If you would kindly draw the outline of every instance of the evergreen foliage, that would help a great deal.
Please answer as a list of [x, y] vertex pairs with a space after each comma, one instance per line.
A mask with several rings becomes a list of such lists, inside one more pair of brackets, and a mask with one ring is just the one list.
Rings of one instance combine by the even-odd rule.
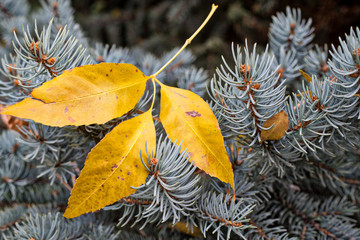
[[[135, 193], [98, 212], [88, 214], [69, 220], [62, 216], [70, 191], [90, 149], [118, 124], [145, 111], [148, 107], [152, 92], [149, 88], [135, 108], [123, 116], [101, 125], [57, 128], [2, 115], [0, 129], [0, 239], [203, 239], [350, 239], [360, 239], [359, 215], [360, 199], [360, 31], [358, 27], [351, 29], [339, 46], [321, 47], [311, 43], [314, 36], [310, 21], [302, 20], [300, 9], [288, 8], [285, 13], [278, 13], [270, 26], [269, 45], [264, 52], [257, 52], [256, 46], [231, 46], [233, 60], [224, 60], [210, 81], [206, 70], [195, 67], [195, 58], [190, 51], [184, 51], [158, 76], [164, 83], [193, 91], [201, 96], [207, 93], [211, 100], [210, 104], [219, 122], [235, 177], [235, 192], [226, 184], [209, 176], [188, 161], [191, 156], [185, 151], [181, 152], [181, 138], [174, 144], [169, 141], [157, 119], [158, 141], [156, 154], [147, 151], [148, 159], [141, 159], [149, 174], [145, 184], [138, 187]], [[0, 80], [0, 104], [10, 105], [20, 101], [36, 87], [69, 69], [78, 66], [103, 62], [132, 63], [146, 74], [152, 74], [173, 56], [176, 49], [157, 57], [139, 48], [130, 49], [100, 44], [90, 44], [75, 21], [69, 0], [42, 0], [40, 9], [31, 12], [26, 0], [0, 0], [1, 71]], [[261, 132], [267, 130], [263, 123], [283, 110], [289, 115], [289, 125], [284, 137], [279, 140], [262, 140]], [[312, 76], [312, 82], [305, 81], [299, 72], [300, 68]], [[175, 230], [180, 222], [185, 223], [190, 232]], [[181, 16], [174, 9], [169, 15], [173, 18]]]

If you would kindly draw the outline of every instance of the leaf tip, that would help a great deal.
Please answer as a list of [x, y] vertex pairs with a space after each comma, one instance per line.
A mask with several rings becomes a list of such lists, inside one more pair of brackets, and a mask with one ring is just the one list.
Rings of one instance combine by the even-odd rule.
[[73, 214], [69, 207], [70, 206], [68, 206], [65, 211], [63, 215], [63, 217], [64, 217], [68, 219], [74, 218], [78, 216], [74, 214]]
[[85, 209], [81, 209], [77, 207], [74, 208], [69, 205], [69, 202], [67, 207], [64, 212], [63, 217], [64, 217], [68, 219], [70, 219], [75, 218], [87, 213], [91, 212], [93, 212]]
[[11, 107], [13, 106], [9, 106], [5, 108], [4, 107], [1, 111], [0, 109], [0, 114], [9, 115], [13, 115], [13, 111], [11, 111]]

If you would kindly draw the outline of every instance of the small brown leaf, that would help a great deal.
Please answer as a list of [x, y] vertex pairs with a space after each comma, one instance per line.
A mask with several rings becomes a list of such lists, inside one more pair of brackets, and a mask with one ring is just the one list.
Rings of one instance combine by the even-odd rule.
[[280, 140], [285, 134], [286, 130], [288, 130], [289, 120], [288, 115], [283, 109], [282, 111], [276, 114], [267, 120], [263, 125], [264, 128], [267, 128], [271, 127], [270, 129], [266, 130], [262, 130], [260, 135], [261, 139], [261, 143], [266, 140]]

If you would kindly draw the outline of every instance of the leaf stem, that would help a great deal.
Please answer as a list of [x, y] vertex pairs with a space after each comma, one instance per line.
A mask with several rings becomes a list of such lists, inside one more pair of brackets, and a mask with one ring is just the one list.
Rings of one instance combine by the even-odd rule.
[[194, 32], [192, 36], [186, 40], [184, 44], [174, 56], [160, 69], [154, 74], [152, 75], [153, 79], [159, 74], [175, 59], [191, 42], [202, 29], [207, 23], [210, 19], [217, 8], [218, 6], [214, 4], [212, 4], [212, 8], [210, 12], [207, 17], [198, 29]]
[[161, 87], [163, 85], [157, 78], [153, 77], [154, 82], [155, 80]]
[[151, 112], [152, 110], [154, 105], [156, 94], [156, 86], [155, 79], [156, 81], [155, 77], [153, 77], [151, 78], [153, 85], [153, 96], [152, 103], [150, 109]]

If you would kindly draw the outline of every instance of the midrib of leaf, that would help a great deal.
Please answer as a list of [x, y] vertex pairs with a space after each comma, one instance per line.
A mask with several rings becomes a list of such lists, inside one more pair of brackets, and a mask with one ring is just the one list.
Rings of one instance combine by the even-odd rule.
[[45, 103], [46, 104], [52, 104], [61, 103], [72, 102], [77, 100], [89, 98], [98, 96], [99, 95], [103, 95], [103, 94], [115, 92], [125, 88], [128, 88], [139, 84], [143, 82], [146, 82], [149, 78], [144, 79], [146, 80], [142, 80], [138, 82], [132, 84], [117, 88], [106, 91], [103, 91], [98, 93], [90, 94], [83, 96], [70, 99], [61, 101], [56, 101], [47, 103], [45, 102], [41, 99], [33, 97], [34, 100], [38, 100]]
[[[194, 132], [198, 139], [200, 139], [201, 143], [210, 151], [212, 155], [216, 158], [216, 155], [215, 154], [207, 145], [202, 139], [202, 138], [196, 131], [188, 121], [186, 118], [186, 115], [185, 117], [182, 110], [181, 112], [181, 110], [176, 104], [176, 109], [182, 114], [180, 114], [189, 126], [193, 132]], [[224, 167], [223, 168], [227, 169], [226, 168], [220, 160], [220, 164]]]
[[[77, 209], [84, 204], [87, 200], [91, 198], [100, 187], [103, 184], [117, 171], [121, 164], [119, 164], [121, 161], [121, 163], [125, 161], [127, 158], [129, 153], [133, 148], [135, 144], [138, 140], [141, 134], [141, 133], [144, 129], [147, 124], [146, 122], [138, 133], [135, 139], [131, 145], [131, 146], [127, 152], [125, 156], [127, 156], [119, 162], [118, 162], [119, 166], [115, 171], [111, 172], [110, 173], [106, 179], [100, 184], [99, 185], [83, 202], [82, 200], [82, 203], [78, 205], [75, 209]], [[91, 153], [90, 151], [89, 155]]]

